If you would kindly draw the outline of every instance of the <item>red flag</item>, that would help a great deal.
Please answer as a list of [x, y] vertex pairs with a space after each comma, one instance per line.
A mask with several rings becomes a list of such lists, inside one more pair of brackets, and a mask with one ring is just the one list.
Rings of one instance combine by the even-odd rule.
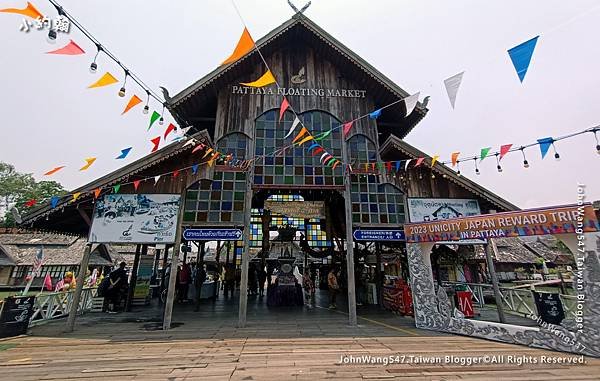
[[315, 156], [320, 153], [325, 151], [324, 150], [323, 148], [319, 146], [319, 147], [314, 150], [311, 156]]
[[180, 172], [177, 168], [173, 173], [172, 175], [174, 180], [175, 179], [178, 177], [178, 176]]
[[56, 167], [49, 171], [45, 173], [44, 172], [44, 176], [49, 176], [59, 171], [64, 168], [66, 167], [64, 166], [58, 166], [60, 167]]
[[391, 172], [391, 168], [392, 166], [391, 162], [386, 162], [386, 168], [388, 172]]
[[418, 158], [415, 164], [415, 167], [417, 167], [424, 161], [424, 157], [420, 157], [422, 158]]
[[29, 200], [25, 203], [26, 208], [27, 207], [31, 207], [34, 206], [37, 202], [37, 200], [35, 199], [31, 199]]
[[205, 145], [201, 143], [197, 145], [192, 151], [192, 153], [194, 153], [205, 148]]
[[160, 136], [157, 137], [151, 140], [151, 141], [154, 145], [152, 150], [151, 153], [156, 152], [158, 150], [161, 138]]
[[351, 129], [353, 125], [353, 121], [346, 123], [343, 126], [343, 131], [344, 137], [346, 137]]
[[289, 106], [289, 102], [287, 101], [286, 97], [284, 97], [280, 107], [280, 116], [279, 121], [281, 121], [283, 117], [285, 112]]
[[512, 146], [512, 144], [505, 144], [507, 145], [502, 145], [500, 149], [500, 153], [499, 160], [501, 160], [505, 154], [507, 154]]
[[167, 128], [164, 134], [164, 137], [165, 141], [166, 139], [170, 133], [176, 130], [176, 127], [171, 123], [170, 123]]
[[101, 192], [101, 188], [98, 188], [94, 190], [94, 197], [96, 200], [99, 196]]
[[375, 167], [376, 163], [374, 162], [372, 163], [371, 164], [371, 170], [374, 171], [375, 169]]
[[48, 291], [52, 291], [53, 289], [52, 285], [52, 281], [51, 277], [49, 273], [47, 273], [44, 279], [44, 280], [43, 284], [45, 289]]
[[142, 180], [135, 180], [134, 182], [133, 180], [134, 189], [136, 192], [138, 188], [141, 181]]

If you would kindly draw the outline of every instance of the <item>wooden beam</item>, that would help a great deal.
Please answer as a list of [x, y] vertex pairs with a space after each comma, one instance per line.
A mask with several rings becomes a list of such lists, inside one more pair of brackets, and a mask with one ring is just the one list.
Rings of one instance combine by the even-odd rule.
[[82, 218], [89, 228], [90, 226], [91, 228], [92, 223], [90, 218], [86, 212], [82, 209], [80, 207], [78, 204], [76, 208]]
[[91, 254], [91, 243], [87, 243], [85, 247], [78, 274], [77, 273], [76, 287], [67, 322], [66, 332], [73, 332], [75, 323], [75, 319], [77, 314], [79, 304], [81, 297], [85, 275], [88, 265]]

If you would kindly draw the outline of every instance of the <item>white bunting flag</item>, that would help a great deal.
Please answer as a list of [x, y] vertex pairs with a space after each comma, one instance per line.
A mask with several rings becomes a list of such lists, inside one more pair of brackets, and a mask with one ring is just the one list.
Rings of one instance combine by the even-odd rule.
[[299, 118], [296, 117], [289, 131], [285, 137], [283, 138], [285, 139], [289, 137], [293, 132], [297, 126], [300, 122]]
[[416, 106], [417, 104], [420, 93], [418, 91], [417, 93], [409, 96], [405, 98], [404, 99], [406, 110], [406, 116], [410, 115]]
[[464, 71], [444, 80], [445, 87], [452, 107], [454, 110], [457, 93], [462, 81]]
[[157, 184], [161, 176], [162, 175], [159, 175], [154, 177], [155, 182], [155, 186]]
[[405, 171], [407, 171], [407, 169], [409, 165], [409, 164], [412, 160], [413, 159], [408, 159], [405, 164]]

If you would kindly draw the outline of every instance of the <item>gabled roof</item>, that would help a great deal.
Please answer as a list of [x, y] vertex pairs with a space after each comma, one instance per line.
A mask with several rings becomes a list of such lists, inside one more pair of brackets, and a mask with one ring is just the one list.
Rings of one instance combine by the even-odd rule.
[[[262, 38], [255, 43], [262, 56], [267, 56], [272, 52], [285, 45], [283, 40], [289, 38], [319, 47], [318, 56], [327, 59], [337, 66], [341, 70], [347, 72], [352, 80], [359, 83], [372, 83], [377, 85], [378, 89], [373, 96], [383, 106], [399, 99], [409, 96], [410, 94], [376, 69], [366, 61], [305, 16], [298, 13]], [[253, 66], [262, 61], [258, 52], [254, 49], [239, 60], [229, 64], [220, 66], [179, 93], [171, 98], [167, 97], [167, 107], [175, 117], [181, 125], [198, 125], [198, 116], [209, 116], [212, 112], [210, 107], [216, 108], [216, 96], [222, 87], [234, 83], [237, 78], [252, 70]], [[403, 105], [396, 107], [397, 114], [402, 116], [398, 120], [386, 121], [387, 115], [383, 115], [378, 121], [381, 130], [381, 125], [392, 127], [397, 135], [403, 137], [425, 116], [428, 110], [420, 101], [413, 112], [408, 117], [404, 118], [405, 110]], [[391, 107], [386, 114], [391, 114]]]
[[[463, 176], [458, 176], [456, 172], [447, 167], [443, 164], [437, 162], [434, 166], [433, 170], [438, 173], [446, 176], [446, 179], [458, 185], [477, 196], [481, 197], [495, 205], [503, 211], [519, 210], [517, 206], [504, 199], [471, 180]], [[423, 158], [421, 157], [430, 158], [430, 156], [421, 151], [395, 136], [391, 134], [380, 148], [380, 156], [392, 154], [393, 150], [396, 150], [412, 159]], [[431, 158], [428, 162], [431, 163]]]

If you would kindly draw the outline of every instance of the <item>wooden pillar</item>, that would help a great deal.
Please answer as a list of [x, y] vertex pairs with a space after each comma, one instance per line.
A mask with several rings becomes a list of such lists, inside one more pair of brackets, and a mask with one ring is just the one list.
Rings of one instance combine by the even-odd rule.
[[175, 295], [175, 288], [179, 254], [182, 238], [182, 228], [185, 205], [186, 188], [183, 187], [181, 194], [175, 241], [171, 257], [171, 268], [168, 288], [163, 321], [163, 330], [168, 330], [171, 326], [173, 306]]
[[156, 279], [156, 277], [158, 273], [158, 266], [160, 259], [161, 250], [159, 249], [155, 249], [155, 259], [153, 269], [153, 275]]
[[[244, 223], [244, 231], [243, 235], [244, 243], [244, 247], [241, 260], [242, 269], [241, 273], [240, 296], [238, 319], [238, 327], [242, 328], [246, 326], [247, 318], [247, 302], [248, 296], [247, 292], [248, 286], [248, 273], [250, 256], [250, 243], [251, 231], [250, 227], [251, 223], [251, 216], [253, 193], [253, 182], [255, 161], [252, 161], [249, 169], [246, 173], [246, 188], [244, 208], [245, 208]], [[255, 152], [255, 145], [254, 140], [250, 140], [248, 152]], [[234, 253], [234, 262], [235, 260], [235, 251]]]
[[[355, 326], [357, 325], [355, 285], [354, 268], [354, 251], [352, 217], [351, 190], [351, 175], [344, 163], [343, 166], [343, 172], [345, 188], [344, 193], [346, 229], [346, 258], [347, 266], [348, 308], [349, 322], [350, 326]], [[349, 158], [346, 141], [342, 133], [342, 146], [343, 162], [346, 163], [350, 163]]]
[[492, 239], [488, 239], [489, 243], [485, 245], [486, 247], [486, 260], [487, 258], [488, 269], [493, 287], [494, 295], [498, 314], [500, 323], [506, 323], [504, 312], [502, 306], [502, 299], [500, 293], [499, 286], [494, 264], [491, 253], [493, 250], [495, 253], [495, 243]]
[[164, 283], [165, 279], [167, 262], [168, 257], [169, 245], [167, 245], [164, 250], [162, 265], [161, 276], [161, 293], [163, 289], [164, 291], [165, 285]]
[[79, 270], [77, 276], [75, 294], [74, 292], [70, 310], [67, 322], [66, 332], [73, 332], [78, 308], [81, 297], [85, 275], [88, 265], [91, 254], [91, 243], [88, 243], [85, 247]]
[[219, 268], [220, 260], [220, 259], [221, 241], [217, 241], [216, 252], [215, 258], [217, 263], [217, 268]]
[[382, 293], [383, 283], [384, 276], [382, 275], [381, 266], [381, 255], [379, 245], [379, 243], [375, 243], [376, 266], [376, 283], [377, 301], [379, 306], [382, 307], [383, 305], [383, 297]]
[[[140, 259], [140, 255], [147, 255], [147, 251], [148, 247], [147, 245], [139, 245], [139, 243], [136, 247], [136, 252], [135, 254], [133, 267], [131, 271], [131, 278], [129, 286], [128, 291], [126, 302], [125, 311], [129, 312], [131, 310], [131, 306], [136, 284], [137, 278], [137, 273], [139, 266]], [[141, 248], [141, 254], [139, 253]]]
[[230, 261], [231, 243], [231, 241], [227, 241], [226, 246], [227, 244], [226, 251], [226, 263], [225, 261], [226, 266], [228, 266]]

